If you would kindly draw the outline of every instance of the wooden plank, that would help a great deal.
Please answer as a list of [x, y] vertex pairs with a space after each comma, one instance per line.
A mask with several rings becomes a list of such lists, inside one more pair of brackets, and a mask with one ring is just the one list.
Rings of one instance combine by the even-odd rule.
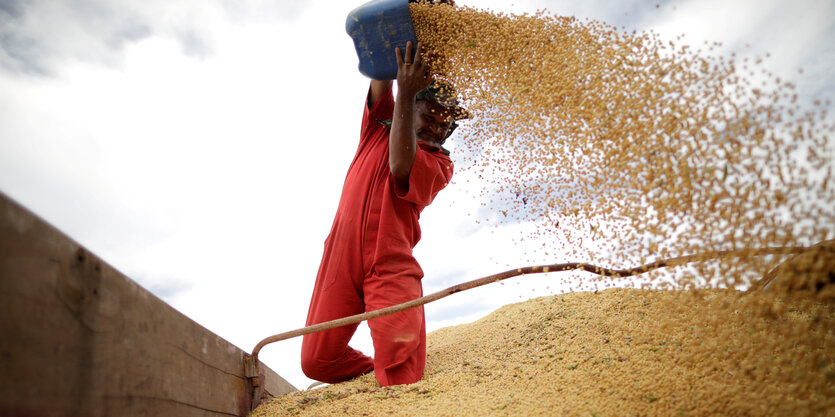
[[[152, 416], [167, 415], [190, 416], [245, 416], [249, 411], [252, 390], [244, 375], [245, 352], [191, 320], [4, 195], [0, 194], [0, 365], [0, 416]], [[266, 396], [275, 396], [297, 390], [262, 363]]]

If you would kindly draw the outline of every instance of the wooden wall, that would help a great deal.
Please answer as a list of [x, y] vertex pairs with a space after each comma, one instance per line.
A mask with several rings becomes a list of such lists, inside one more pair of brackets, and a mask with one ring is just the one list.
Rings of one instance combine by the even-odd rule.
[[[0, 416], [245, 416], [249, 410], [252, 391], [244, 375], [245, 352], [191, 320], [4, 195], [0, 192]], [[263, 367], [265, 395], [274, 397], [296, 389], [267, 367]]]

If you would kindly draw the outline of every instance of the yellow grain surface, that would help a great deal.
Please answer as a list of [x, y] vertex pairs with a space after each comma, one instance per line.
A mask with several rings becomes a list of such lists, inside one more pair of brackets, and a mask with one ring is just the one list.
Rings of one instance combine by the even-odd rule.
[[427, 367], [423, 380], [415, 384], [381, 388], [371, 373], [352, 381], [284, 396], [261, 405], [251, 416], [478, 416], [535, 416], [835, 416], [835, 305], [804, 300], [776, 300], [759, 293], [741, 296], [733, 291], [707, 290], [687, 293], [633, 289], [610, 289], [596, 293], [586, 292], [545, 297], [504, 307], [473, 323], [441, 329], [428, 335]]

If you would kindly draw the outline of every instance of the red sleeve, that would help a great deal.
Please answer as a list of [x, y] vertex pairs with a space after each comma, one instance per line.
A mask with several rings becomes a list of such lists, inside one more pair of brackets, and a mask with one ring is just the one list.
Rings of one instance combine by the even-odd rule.
[[404, 193], [401, 189], [396, 189], [396, 195], [401, 198], [421, 206], [428, 206], [442, 189], [446, 187], [452, 177], [453, 171], [453, 163], [447, 156], [439, 152], [427, 151], [422, 146], [418, 146], [416, 153], [414, 162], [409, 175], [409, 189]]
[[368, 101], [370, 97], [370, 87], [365, 101], [361, 131], [361, 138], [369, 138], [368, 131], [376, 129], [388, 129], [377, 120], [387, 121], [393, 118], [394, 100], [391, 84], [383, 95], [369, 108]]

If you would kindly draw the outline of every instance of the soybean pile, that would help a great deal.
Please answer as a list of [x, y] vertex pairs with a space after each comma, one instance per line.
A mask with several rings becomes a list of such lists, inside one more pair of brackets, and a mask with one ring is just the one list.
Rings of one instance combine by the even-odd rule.
[[[719, 43], [706, 43], [700, 47], [680, 46], [651, 32], [627, 32], [597, 21], [539, 13], [515, 15], [447, 5], [411, 4], [410, 8], [417, 37], [433, 55], [429, 63], [434, 76], [448, 81], [475, 117], [454, 138], [457, 171], [471, 171], [478, 180], [460, 185], [487, 206], [481, 222], [532, 224], [531, 234], [520, 238], [542, 244], [533, 260], [545, 258], [595, 262], [604, 266], [625, 267], [674, 256], [776, 246], [806, 246], [835, 237], [835, 194], [832, 185], [834, 155], [831, 120], [825, 115], [830, 101], [800, 102], [792, 84], [773, 76], [761, 68], [762, 57], [738, 59], [716, 53]], [[654, 288], [745, 287], [782, 260], [777, 257], [745, 257], [721, 262], [705, 262], [648, 283]]]
[[[835, 338], [831, 332], [835, 324], [834, 305], [787, 298], [766, 309], [759, 299], [742, 298], [733, 290], [663, 291], [635, 289], [613, 289], [597, 292], [581, 292], [545, 297], [503, 307], [478, 321], [432, 332], [427, 339], [427, 366], [423, 379], [415, 384], [381, 388], [372, 373], [352, 381], [285, 395], [260, 405], [250, 416], [530, 416], [835, 416]], [[725, 314], [732, 305], [733, 314]]]

